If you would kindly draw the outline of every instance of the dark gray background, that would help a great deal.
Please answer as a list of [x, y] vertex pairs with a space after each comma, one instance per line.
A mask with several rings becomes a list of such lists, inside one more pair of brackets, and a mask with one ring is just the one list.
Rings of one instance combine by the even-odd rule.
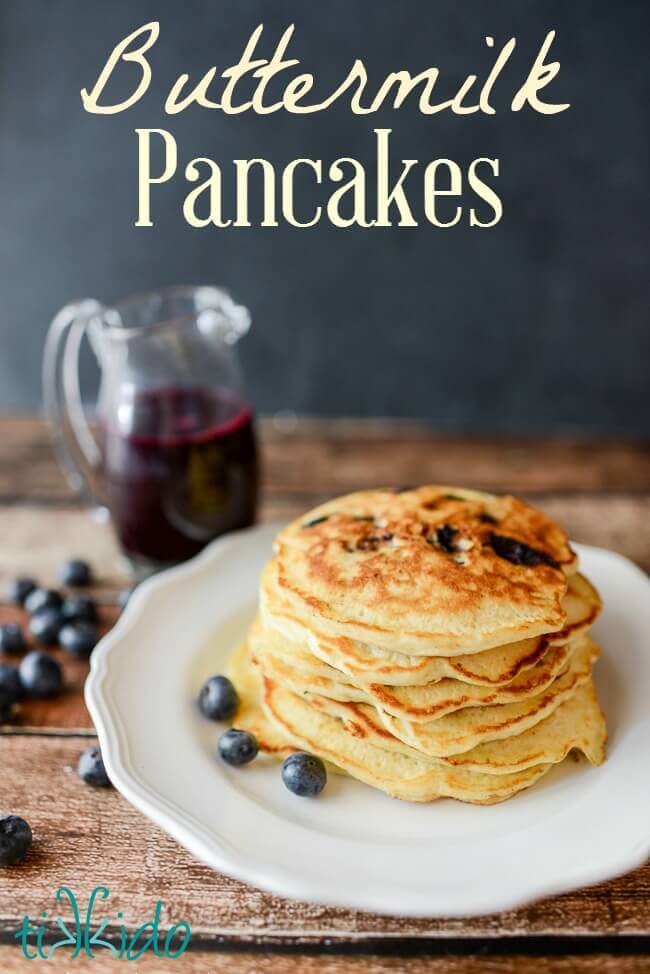
[[[39, 360], [48, 319], [68, 299], [85, 294], [105, 300], [171, 282], [213, 282], [225, 285], [254, 312], [254, 328], [242, 347], [250, 388], [258, 409], [330, 415], [421, 416], [441, 430], [650, 435], [649, 391], [647, 137], [649, 5], [646, 0], [509, 0], [372, 0], [183, 1], [3, 0], [0, 6], [0, 409], [29, 410], [40, 407]], [[209, 155], [228, 167], [233, 158], [263, 156], [280, 166], [301, 155], [330, 160], [348, 154], [372, 164], [375, 126], [392, 127], [395, 159], [450, 157], [464, 166], [476, 156], [499, 156], [504, 217], [496, 228], [438, 230], [423, 222], [419, 229], [339, 230], [323, 222], [317, 229], [191, 229], [180, 212], [187, 186], [181, 174], [153, 195], [154, 229], [136, 229], [137, 126], [170, 128], [179, 142], [179, 169], [196, 155]], [[227, 116], [194, 108], [170, 119], [162, 111], [165, 93], [182, 70], [197, 78], [214, 63], [221, 69], [236, 61], [253, 27], [266, 25], [261, 49], [268, 57], [287, 24], [297, 24], [291, 52], [317, 77], [323, 94], [340, 82], [357, 56], [378, 84], [391, 69], [441, 67], [440, 94], [449, 97], [468, 72], [485, 73], [491, 59], [482, 37], [493, 34], [498, 46], [514, 34], [519, 46], [494, 95], [496, 117], [421, 116], [412, 106], [357, 118], [343, 104], [318, 115]], [[140, 105], [118, 116], [90, 116], [83, 111], [78, 90], [92, 86], [111, 48], [129, 31], [153, 18], [161, 21], [161, 37], [150, 55], [155, 81]], [[558, 30], [552, 54], [563, 63], [559, 77], [546, 89], [547, 100], [573, 103], [570, 111], [550, 117], [507, 109], [548, 29]], [[418, 205], [422, 188], [414, 187], [410, 196]]]

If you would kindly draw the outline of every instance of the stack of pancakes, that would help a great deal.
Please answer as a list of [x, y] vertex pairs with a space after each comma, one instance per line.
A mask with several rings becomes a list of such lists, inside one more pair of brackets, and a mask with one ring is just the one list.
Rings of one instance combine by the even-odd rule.
[[606, 731], [590, 672], [600, 650], [587, 633], [600, 611], [599, 594], [581, 573], [565, 532], [543, 513], [516, 498], [436, 485], [413, 489], [363, 491], [335, 499], [311, 511], [281, 531], [261, 579], [259, 615], [244, 646], [233, 656], [230, 673], [243, 699], [236, 725], [255, 732], [262, 749], [282, 757], [298, 748], [318, 755], [332, 766], [392, 795], [413, 802], [447, 796], [474, 803], [496, 803], [529, 786], [573, 751], [582, 752], [594, 765], [603, 762]]

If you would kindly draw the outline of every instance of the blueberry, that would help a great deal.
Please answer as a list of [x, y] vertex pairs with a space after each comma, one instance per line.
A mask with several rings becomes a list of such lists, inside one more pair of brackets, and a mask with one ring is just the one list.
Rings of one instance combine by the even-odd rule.
[[314, 518], [302, 524], [302, 528], [310, 528], [318, 525], [325, 522], [329, 519], [330, 515], [325, 515], [318, 517]]
[[60, 593], [54, 590], [41, 588], [37, 588], [31, 592], [25, 601], [25, 608], [30, 615], [32, 615], [44, 608], [61, 608], [63, 603], [63, 599]]
[[498, 521], [496, 517], [485, 511], [479, 514], [479, 521], [487, 524], [494, 525], [498, 525]]
[[510, 537], [492, 533], [489, 540], [490, 545], [498, 556], [514, 564], [529, 567], [536, 567], [541, 564], [549, 565], [554, 568], [559, 568], [558, 563], [547, 553], [531, 547], [524, 543]]
[[204, 716], [214, 721], [224, 721], [229, 720], [234, 716], [239, 704], [239, 697], [235, 688], [230, 680], [223, 676], [213, 676], [206, 681], [201, 689], [198, 699], [199, 709]]
[[7, 594], [8, 600], [16, 604], [24, 605], [26, 598], [37, 588], [37, 583], [33, 578], [25, 576], [19, 576], [11, 581], [9, 585]]
[[59, 633], [64, 622], [60, 609], [51, 607], [41, 609], [32, 616], [29, 622], [29, 628], [31, 633], [34, 638], [45, 645], [52, 646], [57, 645], [59, 638]]
[[80, 620], [79, 621], [67, 623], [60, 629], [58, 638], [61, 647], [69, 653], [79, 656], [89, 656], [96, 645], [98, 640], [98, 633], [97, 628], [93, 623]]
[[250, 762], [257, 756], [259, 748], [257, 740], [253, 734], [247, 731], [232, 728], [222, 734], [218, 742], [218, 749], [220, 757], [228, 764], [234, 766], [240, 766]]
[[60, 579], [64, 585], [76, 587], [84, 587], [90, 585], [92, 581], [92, 574], [90, 565], [85, 561], [81, 559], [72, 559], [61, 566], [60, 575]]
[[63, 684], [63, 676], [61, 668], [57, 662], [45, 652], [34, 650], [26, 655], [21, 662], [19, 669], [20, 678], [27, 694], [33, 697], [53, 697], [59, 693]]
[[17, 667], [9, 664], [0, 664], [0, 692], [6, 691], [13, 703], [24, 697], [24, 688], [20, 679], [19, 672]]
[[298, 752], [291, 755], [284, 761], [282, 769], [282, 779], [287, 789], [298, 796], [307, 797], [315, 797], [324, 789], [327, 779], [326, 767], [321, 759], [305, 752]]
[[96, 623], [98, 618], [97, 607], [95, 602], [91, 599], [85, 596], [75, 596], [65, 600], [62, 607], [62, 612], [63, 618], [67, 621], [75, 621], [82, 620], [87, 622]]
[[448, 553], [454, 553], [457, 549], [455, 538], [458, 533], [458, 529], [454, 528], [447, 524], [444, 524], [435, 530], [435, 543], [442, 548], [442, 550]]
[[91, 746], [81, 754], [78, 764], [78, 773], [80, 777], [85, 783], [98, 787], [110, 787], [111, 783], [106, 772], [100, 749], [96, 746]]
[[8, 623], [0, 626], [0, 651], [10, 655], [25, 653], [27, 646], [23, 632], [20, 626], [14, 623]]
[[17, 816], [8, 815], [0, 818], [0, 866], [8, 866], [16, 864], [24, 858], [32, 844], [32, 830], [25, 820]]

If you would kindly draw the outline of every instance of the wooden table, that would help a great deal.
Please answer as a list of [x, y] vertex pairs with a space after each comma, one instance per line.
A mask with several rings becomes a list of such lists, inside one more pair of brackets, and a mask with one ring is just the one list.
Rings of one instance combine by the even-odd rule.
[[[133, 809], [117, 792], [93, 790], [80, 782], [74, 770], [79, 754], [94, 734], [81, 697], [86, 665], [64, 660], [68, 687], [60, 701], [25, 703], [17, 723], [1, 728], [0, 805], [28, 819], [36, 832], [33, 850], [20, 866], [0, 871], [0, 972], [82, 970], [84, 963], [53, 959], [38, 967], [22, 958], [12, 938], [24, 914], [54, 913], [53, 891], [65, 882], [83, 900], [99, 882], [111, 888], [111, 916], [121, 909], [129, 927], [150, 920], [156, 900], [163, 900], [162, 926], [185, 918], [192, 926], [192, 952], [176, 963], [148, 957], [137, 964], [137, 971], [211, 972], [339, 972], [351, 968], [364, 972], [396, 971], [497, 972], [648, 971], [650, 940], [650, 865], [606, 884], [536, 903], [524, 909], [474, 919], [416, 920], [383, 917], [285, 900], [210, 872]], [[264, 472], [262, 519], [290, 517], [328, 496], [372, 484], [402, 484], [431, 481], [521, 492], [566, 524], [575, 540], [612, 547], [650, 570], [650, 446], [616, 443], [538, 442], [440, 439], [416, 424], [292, 421], [262, 422]], [[108, 527], [95, 523], [67, 488], [52, 458], [44, 424], [29, 418], [0, 419], [0, 586], [16, 571], [28, 571], [53, 582], [57, 563], [71, 554], [86, 554], [97, 568], [104, 625], [110, 625], [118, 611], [109, 604], [125, 581]], [[122, 968], [102, 955], [86, 967], [97, 974]], [[11, 607], [1, 606], [3, 621], [20, 615]]]

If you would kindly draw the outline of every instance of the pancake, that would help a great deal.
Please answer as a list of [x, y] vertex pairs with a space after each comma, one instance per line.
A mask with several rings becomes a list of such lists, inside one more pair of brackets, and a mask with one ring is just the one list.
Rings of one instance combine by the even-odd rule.
[[594, 685], [591, 678], [547, 718], [523, 733], [507, 739], [480, 745], [469, 751], [446, 758], [445, 763], [455, 767], [498, 774], [507, 773], [536, 765], [540, 762], [558, 764], [573, 750], [580, 750], [592, 764], [599, 765], [604, 761], [607, 733], [604, 717], [598, 703]]
[[[526, 769], [541, 763], [560, 763], [572, 749], [580, 749], [594, 765], [604, 761], [604, 747], [606, 740], [606, 726], [598, 704], [592, 680], [588, 679], [547, 717], [523, 732], [507, 738], [480, 744], [466, 751], [450, 755], [433, 757], [421, 752], [392, 735], [386, 728], [376, 708], [328, 700], [324, 709], [327, 714], [338, 721], [351, 736], [366, 741], [374, 746], [409, 756], [416, 754], [422, 759], [445, 766], [463, 768], [487, 774], [504, 774]], [[323, 697], [318, 703], [323, 706]]]
[[[576, 573], [570, 577], [562, 605], [566, 618], [563, 628], [555, 633], [515, 642], [478, 653], [451, 657], [423, 657], [394, 653], [344, 637], [328, 636], [309, 627], [293, 612], [289, 603], [280, 596], [274, 582], [274, 572], [272, 566], [263, 572], [260, 596], [260, 615], [266, 628], [276, 630], [293, 644], [339, 671], [356, 686], [377, 683], [390, 686], [419, 686], [447, 679], [491, 687], [509, 684], [521, 673], [539, 663], [551, 646], [566, 642], [588, 629], [596, 620], [600, 612], [601, 603], [597, 592], [584, 576]], [[330, 675], [324, 669], [321, 675]]]
[[535, 666], [523, 672], [509, 684], [501, 687], [485, 687], [448, 679], [422, 686], [394, 687], [378, 684], [370, 684], [360, 687], [346, 681], [339, 672], [288, 641], [275, 630], [267, 630], [256, 624], [251, 630], [250, 639], [252, 653], [266, 674], [295, 692], [317, 694], [339, 701], [371, 704], [394, 716], [417, 722], [430, 721], [466, 707], [477, 707], [515, 702], [539, 694], [547, 689], [568, 663], [571, 653], [580, 644], [582, 637], [577, 637], [574, 641], [553, 646]]
[[337, 701], [320, 694], [303, 693], [304, 699], [313, 707], [341, 719], [344, 706], [352, 731], [362, 735], [371, 735], [378, 744], [384, 733], [376, 733], [377, 721], [381, 723], [389, 736], [430, 757], [439, 758], [461, 753], [489, 741], [500, 741], [524, 732], [546, 718], [590, 679], [591, 665], [598, 655], [598, 648], [587, 636], [572, 655], [565, 672], [554, 680], [544, 692], [516, 703], [465, 708], [428, 722], [417, 722], [394, 716], [375, 706]]
[[[385, 750], [364, 739], [358, 739], [346, 731], [343, 722], [311, 707], [303, 698], [277, 685], [269, 678], [260, 681], [256, 667], [252, 666], [244, 645], [231, 660], [230, 673], [238, 689], [242, 703], [236, 720], [237, 726], [255, 731], [262, 747], [269, 743], [274, 756], [282, 756], [282, 741], [289, 742], [288, 746], [309, 751], [358, 779], [395, 797], [410, 801], [425, 802], [446, 796], [477, 804], [489, 804], [502, 801], [531, 785], [553, 767], [553, 763], [540, 763], [513, 773], [487, 774], [443, 765], [414, 754], [402, 754]], [[585, 745], [590, 756], [589, 745]]]
[[229, 672], [241, 699], [234, 725], [254, 733], [265, 755], [281, 760], [299, 748], [318, 756], [331, 768], [401, 799], [423, 803], [445, 796], [480, 805], [502, 801], [524, 790], [575, 751], [596, 765], [604, 761], [606, 729], [590, 673], [600, 650], [587, 633], [601, 611], [600, 597], [588, 580], [577, 572], [578, 564], [564, 531], [540, 511], [517, 499], [449, 487], [429, 486], [414, 489], [361, 491], [321, 505], [281, 531], [260, 582], [259, 614], [244, 645], [232, 657]]
[[515, 703], [470, 708], [452, 713], [427, 723], [408, 721], [391, 715], [382, 710], [377, 711], [388, 731], [403, 742], [431, 756], [447, 756], [465, 751], [487, 741], [503, 740], [529, 729], [548, 716], [590, 678], [592, 664], [598, 656], [598, 648], [589, 637], [583, 637], [582, 645], [572, 654], [565, 672], [554, 680], [544, 692]]
[[374, 490], [347, 495], [317, 507], [281, 531], [276, 540], [275, 583], [299, 619], [328, 636], [343, 636], [396, 652], [438, 656], [463, 655], [561, 630], [567, 619], [561, 602], [567, 590], [567, 576], [576, 570], [577, 560], [564, 531], [542, 512], [515, 498], [437, 486], [428, 486], [406, 491]]
[[244, 729], [254, 734], [262, 751], [283, 760], [296, 750], [267, 718], [261, 706], [261, 684], [259, 670], [251, 661], [248, 643], [244, 642], [237, 648], [228, 661], [227, 673], [237, 690], [239, 698], [239, 704], [234, 720], [234, 726], [240, 729]]

